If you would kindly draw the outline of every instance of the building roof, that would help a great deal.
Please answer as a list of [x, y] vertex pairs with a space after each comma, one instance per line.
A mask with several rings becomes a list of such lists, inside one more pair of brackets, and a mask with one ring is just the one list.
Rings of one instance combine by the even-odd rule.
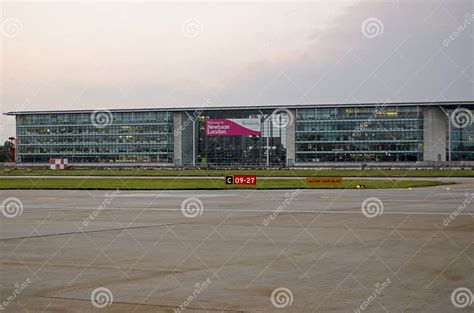
[[[252, 109], [256, 110], [261, 109], [286, 109], [307, 108], [338, 107], [371, 107], [383, 105], [388, 106], [452, 106], [456, 107], [461, 106], [474, 107], [474, 100], [470, 101], [444, 101], [422, 102], [396, 102], [386, 103], [382, 102], [374, 103], [333, 103], [311, 104], [279, 104], [257, 105], [225, 106], [205, 106], [181, 107], [175, 108], [171, 107], [165, 108], [141, 108], [119, 109], [102, 109], [114, 112], [132, 112], [155, 111], [167, 111], [174, 112], [204, 110], [239, 110]], [[6, 115], [44, 114], [63, 113], [90, 113], [100, 109], [89, 109], [85, 110], [56, 110], [34, 111], [15, 111], [4, 113]]]

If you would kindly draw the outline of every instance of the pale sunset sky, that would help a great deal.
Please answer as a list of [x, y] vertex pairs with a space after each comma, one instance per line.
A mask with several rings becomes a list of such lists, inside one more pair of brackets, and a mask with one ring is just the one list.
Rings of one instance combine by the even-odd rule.
[[[359, 103], [364, 102], [474, 100], [474, 1], [388, 1], [312, 1], [200, 2], [128, 1], [124, 2], [72, 1], [9, 1], [0, 3], [1, 85], [0, 112], [32, 110], [49, 110], [201, 106], [204, 102], [213, 106], [318, 103]], [[14, 134], [14, 118], [0, 115], [0, 140]]]

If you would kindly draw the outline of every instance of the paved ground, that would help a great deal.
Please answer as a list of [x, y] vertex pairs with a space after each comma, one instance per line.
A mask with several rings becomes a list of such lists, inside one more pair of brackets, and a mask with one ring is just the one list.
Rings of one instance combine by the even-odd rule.
[[[456, 308], [450, 298], [453, 291], [460, 287], [474, 289], [474, 180], [470, 179], [455, 185], [416, 189], [388, 190], [219, 191], [123, 191], [114, 193], [110, 191], [0, 191], [0, 201], [12, 196], [19, 199], [23, 208], [21, 216], [10, 198], [8, 213], [11, 217], [0, 216], [0, 277], [1, 299], [7, 312], [171, 312], [180, 305], [187, 306], [186, 312], [347, 312], [448, 312], [471, 312], [474, 307]], [[91, 295], [104, 290], [105, 302], [113, 297], [112, 304], [100, 309], [100, 303], [91, 301]], [[445, 220], [456, 210], [462, 212], [451, 221]], [[370, 209], [362, 211], [361, 205], [367, 198]]]

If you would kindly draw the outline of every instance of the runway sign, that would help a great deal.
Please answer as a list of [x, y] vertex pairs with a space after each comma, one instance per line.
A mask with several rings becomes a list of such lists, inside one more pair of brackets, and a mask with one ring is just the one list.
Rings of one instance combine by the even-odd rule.
[[226, 176], [225, 178], [225, 182], [226, 184], [243, 185], [256, 185], [256, 176], [254, 175], [235, 175], [233, 176]]
[[342, 178], [340, 177], [307, 177], [306, 180], [306, 184], [309, 186], [338, 186], [342, 185]]

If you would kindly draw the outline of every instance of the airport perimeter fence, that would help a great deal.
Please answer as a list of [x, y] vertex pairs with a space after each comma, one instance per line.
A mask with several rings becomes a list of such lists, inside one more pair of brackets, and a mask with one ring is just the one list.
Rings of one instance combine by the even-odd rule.
[[[73, 163], [68, 165], [68, 169], [76, 169], [131, 170], [176, 170], [178, 169], [185, 170], [263, 170], [267, 169], [278, 170], [304, 169], [311, 170], [315, 170], [319, 169], [324, 170], [450, 170], [454, 169], [459, 170], [474, 170], [474, 161], [457, 161], [455, 162], [424, 162], [402, 163], [327, 163], [305, 164], [298, 164], [291, 166], [273, 165], [269, 166], [259, 165], [234, 165], [224, 164], [220, 165], [216, 164], [211, 165], [183, 166], [176, 166], [172, 164], [126, 163]], [[5, 163], [0, 163], [0, 168], [7, 169], [17, 168], [18, 169], [49, 169], [49, 164], [43, 163], [14, 163], [9, 162]]]

